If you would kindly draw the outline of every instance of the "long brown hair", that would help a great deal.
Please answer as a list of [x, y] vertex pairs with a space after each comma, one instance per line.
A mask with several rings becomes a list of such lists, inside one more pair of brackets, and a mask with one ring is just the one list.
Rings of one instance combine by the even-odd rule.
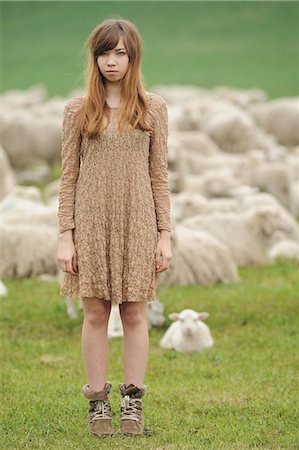
[[128, 69], [122, 80], [122, 85], [121, 100], [119, 108], [119, 129], [121, 133], [125, 129], [125, 124], [130, 123], [134, 129], [140, 129], [144, 131], [155, 131], [149, 125], [146, 120], [148, 109], [148, 98], [144, 86], [143, 77], [141, 71], [142, 41], [139, 31], [133, 23], [123, 18], [110, 18], [101, 23], [90, 33], [87, 43], [89, 51], [87, 68], [85, 74], [87, 94], [78, 112], [78, 124], [82, 134], [90, 138], [98, 137], [101, 133], [102, 129], [102, 120], [104, 116], [110, 119], [110, 112], [106, 102], [106, 95], [104, 83], [104, 78], [99, 69], [97, 62], [97, 57], [103, 52], [115, 48], [120, 38], [123, 38], [124, 45], [128, 53], [129, 59]]

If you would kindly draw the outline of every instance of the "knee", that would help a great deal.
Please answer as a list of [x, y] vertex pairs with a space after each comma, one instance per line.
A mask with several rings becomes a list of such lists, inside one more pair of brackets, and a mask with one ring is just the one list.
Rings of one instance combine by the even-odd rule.
[[111, 303], [105, 300], [97, 299], [93, 299], [87, 298], [83, 300], [84, 314], [84, 318], [90, 325], [95, 326], [100, 326], [108, 323], [111, 307]]
[[123, 325], [135, 326], [141, 324], [145, 319], [145, 312], [144, 308], [141, 309], [137, 307], [135, 307], [135, 305], [130, 306], [126, 305], [124, 308], [120, 308], [120, 313]]

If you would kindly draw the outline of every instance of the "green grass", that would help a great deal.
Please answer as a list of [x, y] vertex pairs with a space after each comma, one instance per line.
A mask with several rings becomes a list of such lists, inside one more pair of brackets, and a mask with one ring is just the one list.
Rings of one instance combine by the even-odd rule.
[[[68, 320], [63, 297], [59, 296], [57, 283], [46, 283], [36, 279], [4, 280], [9, 290], [9, 295], [1, 300], [2, 364], [2, 449], [87, 449], [91, 448], [176, 449], [298, 449], [298, 421], [296, 415], [298, 396], [296, 381], [298, 337], [299, 272], [296, 261], [276, 260], [274, 265], [245, 267], [240, 270], [241, 283], [227, 285], [172, 287], [161, 291], [159, 297], [165, 306], [166, 323], [164, 328], [150, 330], [150, 351], [145, 381], [149, 388], [143, 402], [146, 427], [154, 431], [151, 436], [128, 438], [118, 435], [98, 442], [98, 438], [90, 435], [87, 426], [87, 402], [80, 393], [81, 386], [87, 382], [81, 354], [81, 336], [82, 314], [74, 321]], [[167, 316], [171, 311], [178, 311], [187, 307], [210, 312], [208, 323], [215, 341], [214, 347], [203, 353], [180, 353], [159, 348], [159, 341], [170, 322]], [[122, 357], [122, 338], [109, 340], [109, 369], [108, 378], [113, 384], [111, 399], [114, 416], [114, 427], [119, 428], [118, 412], [120, 400], [117, 384], [123, 380]], [[40, 360], [46, 354], [54, 359], [47, 363]]]
[[267, 92], [270, 98], [299, 95], [298, 19], [299, 11], [299, 2], [277, 1], [246, 2], [154, 1], [90, 2], [86, 1], [26, 2], [2, 2], [2, 76], [1, 91], [13, 88], [25, 89], [36, 83], [43, 82], [51, 95], [66, 95], [70, 90], [82, 86], [85, 61], [83, 46], [93, 28], [103, 20], [109, 17], [119, 15], [134, 22], [140, 30], [144, 42], [143, 73], [148, 88], [156, 84], [193, 84], [208, 88], [221, 85], [227, 85], [243, 89], [260, 87]]

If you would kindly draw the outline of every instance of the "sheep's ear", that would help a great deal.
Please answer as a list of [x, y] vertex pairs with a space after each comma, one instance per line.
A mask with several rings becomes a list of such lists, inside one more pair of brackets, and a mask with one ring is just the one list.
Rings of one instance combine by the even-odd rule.
[[207, 312], [199, 312], [198, 315], [198, 319], [203, 320], [209, 317], [209, 313]]
[[177, 312], [173, 312], [169, 314], [168, 317], [172, 320], [178, 320], [179, 318], [179, 314]]

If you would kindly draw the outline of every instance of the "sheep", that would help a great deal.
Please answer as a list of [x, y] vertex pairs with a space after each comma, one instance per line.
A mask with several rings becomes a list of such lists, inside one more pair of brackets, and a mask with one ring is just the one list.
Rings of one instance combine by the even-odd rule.
[[223, 197], [228, 196], [228, 192], [232, 189], [243, 184], [233, 173], [232, 169], [227, 167], [222, 169], [208, 170], [200, 176], [189, 174], [184, 163], [178, 165], [178, 174], [177, 187], [179, 191], [197, 192], [207, 197]]
[[1, 102], [3, 109], [8, 110], [13, 110], [23, 108], [29, 108], [36, 104], [40, 104], [46, 100], [47, 94], [46, 88], [43, 84], [39, 83], [32, 86], [26, 90], [7, 90], [0, 96]]
[[297, 181], [292, 183], [290, 191], [290, 210], [293, 215], [295, 217], [299, 215], [299, 181]]
[[228, 212], [232, 211], [237, 212], [240, 210], [240, 205], [237, 199], [224, 198], [212, 199], [208, 199], [204, 196], [200, 194], [183, 191], [178, 194], [172, 194], [171, 202], [172, 206], [172, 215], [176, 221], [176, 222], [180, 222], [186, 218], [191, 217], [197, 214], [206, 214], [217, 211]]
[[229, 248], [208, 232], [192, 230], [179, 224], [177, 224], [171, 236], [173, 254], [173, 258], [170, 264], [168, 271], [161, 273], [158, 282], [158, 289], [173, 285], [180, 285], [199, 284], [208, 285], [216, 282], [233, 283], [239, 281], [239, 276], [236, 264], [233, 259]]
[[171, 133], [171, 137], [176, 143], [175, 148], [176, 152], [178, 147], [185, 150], [186, 157], [190, 152], [195, 156], [215, 156], [220, 153], [220, 149], [207, 134], [201, 132], [199, 131], [193, 130], [191, 131], [174, 131]]
[[23, 201], [35, 202], [34, 206], [39, 205], [43, 210], [41, 191], [37, 187], [33, 186], [27, 186], [15, 185], [10, 191], [3, 199], [1, 203], [1, 208], [4, 213], [14, 211], [12, 210], [19, 209], [25, 211], [30, 206]]
[[238, 90], [234, 88], [227, 86], [218, 86], [210, 90], [211, 97], [219, 100], [223, 99], [243, 108], [243, 109], [247, 109], [249, 105], [254, 104], [259, 104], [267, 100], [267, 95], [264, 91], [260, 89]]
[[262, 190], [273, 194], [279, 201], [282, 205], [291, 210], [291, 194], [290, 194], [293, 177], [293, 172], [290, 165], [287, 160], [285, 161], [277, 161], [269, 162], [261, 159], [261, 156], [251, 152], [251, 153], [244, 162], [243, 169], [240, 165], [239, 172], [239, 178], [245, 183], [249, 185], [258, 187]]
[[285, 239], [277, 243], [270, 248], [268, 252], [268, 255], [271, 260], [273, 260], [276, 258], [293, 259], [291, 258], [297, 259], [298, 262], [299, 260], [299, 243], [295, 241], [289, 239]]
[[57, 201], [49, 206], [44, 205], [42, 201], [40, 191], [35, 186], [29, 187], [15, 186], [8, 195], [4, 197], [0, 203], [1, 209], [3, 213], [3, 224], [10, 225], [16, 224], [41, 225], [46, 225], [58, 229], [57, 206]]
[[192, 85], [169, 85], [165, 86], [159, 85], [154, 86], [154, 92], [155, 92], [162, 96], [170, 105], [175, 104], [184, 104], [196, 98], [200, 98], [203, 93], [207, 93], [208, 91], [207, 89]]
[[286, 239], [284, 233], [278, 230], [273, 235], [271, 240], [271, 244], [268, 250], [268, 255], [271, 261], [277, 258], [291, 259], [293, 258], [299, 260], [299, 242], [290, 239]]
[[173, 312], [168, 315], [170, 319], [175, 321], [166, 331], [159, 344], [162, 348], [169, 349], [173, 349], [179, 352], [192, 352], [196, 351], [199, 352], [212, 347], [214, 343], [209, 327], [201, 321], [209, 317], [209, 313], [205, 312], [197, 312], [191, 309], [185, 309], [179, 313]]
[[17, 182], [16, 177], [13, 171], [9, 162], [9, 160], [5, 151], [3, 147], [0, 144], [0, 200], [2, 200], [13, 188], [16, 184]]
[[1, 142], [5, 149], [8, 157], [13, 168], [19, 169], [24, 169], [42, 162], [46, 162], [52, 164], [59, 160], [61, 149], [61, 130], [62, 118], [60, 115], [54, 116], [47, 113], [41, 114], [35, 114], [30, 110], [23, 111], [19, 110], [6, 111], [2, 118], [0, 133]]
[[269, 258], [267, 252], [273, 235], [276, 230], [282, 231], [286, 237], [299, 241], [299, 227], [294, 218], [280, 205], [267, 205], [250, 208], [242, 213], [216, 213], [205, 215], [198, 215], [184, 220], [179, 224], [190, 229], [200, 231], [206, 231], [229, 248], [234, 261], [238, 267], [253, 264], [261, 264], [269, 262]]
[[209, 155], [204, 154], [202, 150], [198, 151], [189, 147], [185, 147], [177, 144], [176, 149], [176, 163], [173, 167], [173, 169], [180, 173], [183, 167], [183, 175], [200, 175], [209, 170], [219, 170], [228, 167], [237, 174], [239, 165], [243, 165], [244, 156], [242, 155], [228, 154], [221, 151], [220, 150], [216, 153]]
[[[148, 330], [154, 327], [160, 327], [164, 324], [165, 320], [163, 315], [164, 305], [158, 300], [156, 299], [147, 303], [147, 310], [146, 314]], [[119, 305], [112, 305], [108, 323], [108, 337], [110, 338], [123, 336], [123, 329], [122, 322], [120, 314]]]
[[58, 238], [56, 229], [43, 225], [36, 226], [24, 224], [2, 225], [0, 228], [0, 235], [2, 255], [0, 261], [0, 277], [8, 277], [12, 278], [23, 277], [28, 277], [45, 273], [56, 275], [57, 271], [57, 263], [56, 258]]
[[209, 135], [223, 151], [233, 153], [242, 153], [254, 148], [266, 149], [277, 144], [275, 137], [265, 132], [264, 130], [257, 127], [254, 121], [246, 111], [239, 107], [223, 100], [215, 100], [208, 98], [198, 103], [198, 108], [194, 108], [193, 118], [193, 122], [199, 124], [193, 128], [202, 131]]
[[0, 280], [0, 297], [4, 297], [7, 296], [8, 292], [8, 288], [6, 286], [3, 282], [4, 281]]
[[119, 337], [123, 336], [123, 327], [119, 309], [119, 305], [112, 305], [110, 314], [108, 322], [108, 331], [107, 329], [108, 338], [112, 338]]
[[281, 98], [272, 100], [268, 103], [257, 105], [252, 105], [250, 108], [250, 112], [258, 124], [258, 125], [262, 127], [268, 132], [274, 135], [280, 143], [287, 145], [299, 145], [299, 97], [295, 98]]
[[16, 211], [3, 215], [3, 224], [9, 225], [18, 224], [24, 224], [37, 226], [40, 225], [45, 225], [57, 229], [58, 226], [57, 209], [54, 205], [49, 207], [45, 207], [45, 211], [37, 211], [31, 210], [33, 211], [27, 210], [24, 214], [20, 211]]

